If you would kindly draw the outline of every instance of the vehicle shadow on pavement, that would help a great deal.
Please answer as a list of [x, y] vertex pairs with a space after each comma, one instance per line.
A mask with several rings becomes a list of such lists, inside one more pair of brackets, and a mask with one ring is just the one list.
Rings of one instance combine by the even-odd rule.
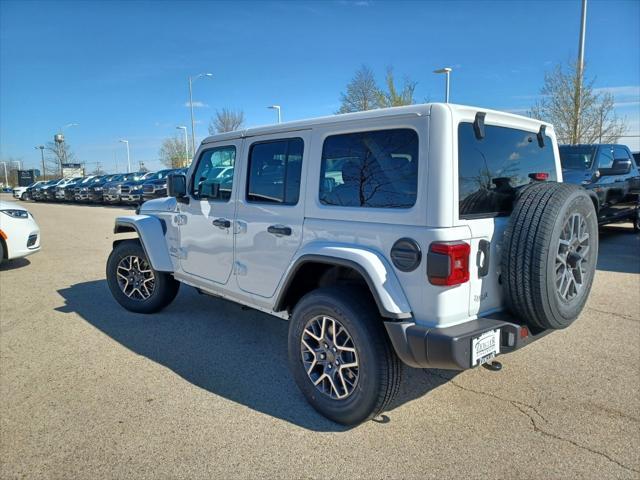
[[640, 234], [634, 232], [630, 223], [628, 226], [616, 225], [612, 225], [601, 227], [599, 233], [599, 251], [597, 269], [600, 270], [625, 273], [640, 273]]
[[6, 271], [15, 269], [27, 266], [31, 263], [27, 258], [18, 258], [14, 259], [5, 261], [0, 264], [0, 271]]
[[[65, 299], [65, 305], [55, 310], [66, 313], [76, 313], [92, 325], [128, 349], [168, 368], [190, 383], [215, 394], [246, 406], [252, 409], [314, 431], [331, 432], [346, 431], [350, 428], [329, 421], [313, 410], [296, 387], [287, 367], [287, 338], [288, 322], [253, 310], [247, 310], [234, 303], [198, 294], [194, 289], [184, 286], [173, 304], [161, 312], [151, 315], [144, 315], [128, 312], [114, 302], [105, 279], [77, 284], [57, 291]], [[452, 378], [454, 372], [436, 371], [432, 374], [422, 370], [405, 368], [405, 377], [399, 393], [388, 412], [374, 420], [380, 423], [392, 422], [392, 410], [427, 393]]]

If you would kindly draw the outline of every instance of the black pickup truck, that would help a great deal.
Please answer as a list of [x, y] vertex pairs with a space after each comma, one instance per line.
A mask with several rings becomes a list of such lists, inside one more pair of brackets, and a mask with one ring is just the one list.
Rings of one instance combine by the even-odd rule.
[[598, 212], [598, 221], [600, 225], [623, 221], [632, 221], [636, 231], [640, 231], [640, 172], [629, 149], [625, 145], [611, 144], [583, 144], [579, 145], [560, 145], [559, 150], [564, 182], [581, 185], [589, 191]]

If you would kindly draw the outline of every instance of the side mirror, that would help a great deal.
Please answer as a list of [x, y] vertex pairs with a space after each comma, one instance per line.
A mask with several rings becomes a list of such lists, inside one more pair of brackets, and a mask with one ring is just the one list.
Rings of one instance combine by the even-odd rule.
[[600, 175], [604, 176], [623, 175], [630, 173], [631, 169], [631, 159], [615, 159], [611, 167], [612, 168], [603, 168], [599, 169]]
[[188, 197], [186, 197], [186, 176], [182, 174], [170, 174], [167, 179], [167, 192], [169, 197], [175, 197], [179, 201], [183, 200]]
[[207, 198], [218, 199], [220, 192], [220, 184], [214, 181], [208, 182], [204, 181], [201, 187], [201, 195]]

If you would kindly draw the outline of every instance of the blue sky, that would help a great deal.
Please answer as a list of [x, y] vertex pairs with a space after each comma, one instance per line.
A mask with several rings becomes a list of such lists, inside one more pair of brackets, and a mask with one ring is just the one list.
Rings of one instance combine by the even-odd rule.
[[[450, 101], [523, 113], [534, 102], [542, 84], [545, 70], [576, 57], [581, 1], [477, 2], [450, 1], [394, 2], [375, 1], [273, 2], [122, 2], [4, 1], [0, 1], [0, 157], [22, 159], [27, 166], [39, 166], [39, 153], [33, 146], [49, 141], [62, 124], [79, 123], [64, 132], [75, 153], [91, 170], [98, 161], [109, 171], [115, 171], [115, 159], [122, 171], [127, 156], [119, 138], [130, 139], [132, 162], [144, 161], [149, 168], [159, 168], [158, 152], [162, 139], [179, 134], [175, 125], [189, 125], [187, 76], [210, 71], [216, 78], [195, 81], [194, 92], [197, 137], [201, 140], [207, 133], [207, 125], [216, 108], [244, 109], [248, 127], [274, 122], [275, 112], [264, 107], [280, 103], [284, 121], [331, 114], [339, 107], [339, 95], [361, 63], [369, 65], [382, 82], [386, 66], [391, 64], [399, 78], [406, 75], [417, 81], [416, 99], [442, 101], [444, 78], [431, 72], [436, 68], [453, 65]], [[619, 115], [627, 118], [631, 134], [640, 135], [640, 1], [589, 1], [586, 46], [587, 74], [596, 76], [596, 87], [610, 90], [615, 96]], [[640, 148], [638, 138], [626, 141], [634, 149]]]

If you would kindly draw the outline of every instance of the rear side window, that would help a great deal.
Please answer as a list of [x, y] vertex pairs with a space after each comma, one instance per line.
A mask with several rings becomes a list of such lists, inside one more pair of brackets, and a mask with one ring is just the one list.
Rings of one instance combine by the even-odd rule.
[[249, 172], [247, 188], [247, 201], [255, 203], [273, 203], [287, 205], [294, 205], [298, 203], [300, 188], [301, 171], [304, 143], [300, 137], [280, 140], [256, 143], [251, 146], [249, 157]]
[[545, 136], [544, 146], [540, 147], [535, 133], [510, 128], [486, 125], [484, 139], [476, 139], [472, 123], [462, 122], [458, 128], [459, 218], [472, 218], [503, 215], [508, 215], [512, 210], [515, 194], [519, 188], [534, 181], [531, 177], [535, 174], [548, 174], [547, 181], [557, 181], [552, 143], [549, 137]]
[[418, 135], [413, 129], [393, 129], [328, 136], [324, 142], [321, 163], [320, 194], [320, 202], [326, 205], [353, 207], [384, 208], [410, 208], [415, 204], [417, 192], [418, 154]]

